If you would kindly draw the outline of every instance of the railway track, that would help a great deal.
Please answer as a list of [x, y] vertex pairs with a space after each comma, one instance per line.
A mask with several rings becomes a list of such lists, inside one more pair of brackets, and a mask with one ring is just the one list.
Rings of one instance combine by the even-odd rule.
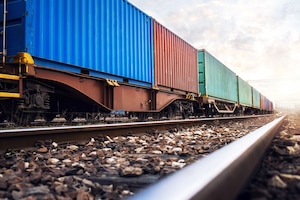
[[[31, 196], [35, 197], [60, 198], [78, 198], [86, 195], [92, 198], [111, 199], [122, 199], [132, 195], [148, 185], [161, 184], [170, 177], [177, 174], [177, 170], [192, 169], [188, 165], [200, 158], [207, 161], [210, 153], [223, 146], [228, 147], [230, 143], [238, 138], [242, 137], [248, 132], [264, 124], [261, 116], [246, 123], [239, 121], [232, 122], [233, 118], [221, 118], [194, 120], [160, 122], [125, 124], [121, 124], [122, 130], [117, 124], [107, 125], [96, 125], [80, 127], [64, 127], [29, 129], [24, 129], [22, 134], [15, 130], [9, 130], [4, 134], [12, 133], [11, 138], [6, 140], [7, 144], [14, 139], [17, 141], [32, 137], [31, 142], [22, 145], [26, 146], [38, 139], [48, 139], [43, 143], [39, 143], [37, 148], [6, 150], [0, 157], [0, 177], [0, 198], [12, 198], [17, 199]], [[223, 160], [213, 159], [215, 163], [204, 170], [211, 170], [223, 163]], [[189, 182], [179, 192], [185, 195], [191, 195], [184, 191], [194, 185]], [[154, 199], [173, 199], [172, 194], [166, 192], [164, 196]], [[142, 192], [131, 197], [136, 199], [143, 198], [146, 193]], [[175, 182], [171, 181], [173, 186], [162, 186], [169, 191], [173, 191]], [[70, 142], [71, 137], [74, 140], [89, 139], [84, 142], [74, 143]], [[185, 181], [184, 176], [182, 181], [177, 179], [175, 183]], [[184, 199], [194, 197], [180, 196]], [[240, 131], [246, 127], [248, 131]], [[224, 124], [221, 120], [229, 121]], [[55, 137], [63, 139], [58, 141]], [[77, 137], [71, 136], [78, 133]], [[248, 119], [244, 117], [238, 120]], [[193, 172], [189, 174], [198, 175]], [[155, 194], [151, 188], [151, 193]], [[164, 195], [159, 191], [159, 195]], [[138, 125], [137, 129], [133, 128]], [[1, 139], [10, 137], [6, 136]]]
[[93, 125], [73, 126], [46, 127], [40, 128], [20, 128], [4, 130], [0, 130], [0, 149], [10, 149], [28, 147], [33, 146], [37, 141], [50, 140], [58, 142], [77, 141], [84, 140], [88, 140], [93, 137], [100, 135], [107, 135], [112, 136], [133, 134], [149, 132], [156, 130], [156, 131], [176, 128], [180, 128], [182, 126], [187, 126], [200, 124], [207, 123], [211, 123], [217, 121], [222, 121], [239, 120], [262, 117], [264, 116], [242, 116], [240, 117], [210, 118], [195, 119], [183, 120], [174, 120], [160, 121], [146, 122], [128, 123], [106, 124]]
[[300, 150], [299, 146], [300, 124], [300, 115], [296, 113], [290, 113], [285, 119], [277, 134], [275, 136], [272, 142], [253, 177], [249, 183], [239, 195], [237, 200], [254, 199], [300, 199], [299, 186], [299, 158]]
[[202, 159], [195, 163], [190, 165], [156, 184], [137, 194], [130, 198], [130, 200], [149, 199], [171, 199], [175, 200], [190, 199], [234, 199], [245, 185], [249, 179], [257, 165], [261, 159], [281, 124], [285, 116], [283, 116], [249, 134], [238, 140]]

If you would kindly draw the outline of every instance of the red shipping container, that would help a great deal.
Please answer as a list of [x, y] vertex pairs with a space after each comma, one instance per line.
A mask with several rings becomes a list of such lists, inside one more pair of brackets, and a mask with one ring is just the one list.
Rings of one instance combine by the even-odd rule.
[[260, 100], [261, 110], [267, 110], [267, 109], [266, 100], [265, 102], [266, 98], [266, 97], [261, 94], [260, 96]]
[[197, 60], [197, 50], [185, 41], [179, 37], [162, 25], [157, 22], [158, 21], [153, 20], [154, 38], [154, 66], [155, 74], [154, 81], [155, 85], [159, 88], [171, 89], [173, 92], [173, 89], [185, 92], [193, 93], [198, 95]]

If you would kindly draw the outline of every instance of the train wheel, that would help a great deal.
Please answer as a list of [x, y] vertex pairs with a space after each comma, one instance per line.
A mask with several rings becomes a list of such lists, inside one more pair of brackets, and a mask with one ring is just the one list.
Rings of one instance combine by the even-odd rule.
[[184, 111], [185, 112], [180, 113], [182, 114], [182, 119], [188, 119], [189, 118], [189, 114], [188, 113]]
[[37, 115], [35, 114], [31, 114], [33, 113], [29, 114], [26, 114], [23, 119], [24, 125], [26, 125], [24, 124], [29, 125], [32, 121], [33, 123]]
[[1, 108], [0, 113], [0, 123], [4, 122], [6, 119], [6, 117], [3, 110]]
[[175, 115], [176, 112], [175, 109], [172, 108], [172, 106], [170, 106], [167, 113], [167, 118], [170, 120], [174, 119], [176, 117], [176, 113]]
[[66, 118], [67, 122], [72, 122], [76, 117], [76, 115], [72, 113], [66, 113], [65, 116], [65, 120]]
[[48, 122], [51, 122], [56, 116], [56, 114], [52, 113], [47, 113], [44, 115], [44, 119]]
[[139, 121], [147, 121], [148, 115], [145, 113], [138, 113], [138, 117]]

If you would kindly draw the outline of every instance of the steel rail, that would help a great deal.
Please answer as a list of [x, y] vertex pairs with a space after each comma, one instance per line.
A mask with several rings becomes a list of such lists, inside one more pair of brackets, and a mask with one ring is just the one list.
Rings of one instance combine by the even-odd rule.
[[26, 128], [18, 129], [0, 130], [0, 149], [11, 149], [27, 147], [33, 146], [37, 140], [51, 140], [57, 142], [77, 141], [82, 140], [88, 140], [92, 137], [95, 137], [101, 134], [105, 135], [114, 136], [119, 135], [130, 134], [145, 133], [146, 131], [157, 130], [165, 130], [169, 128], [178, 128], [185, 125], [209, 123], [216, 120], [223, 121], [227, 121], [235, 119], [246, 119], [256, 117], [263, 117], [261, 116], [241, 116], [239, 117], [233, 117], [211, 118], [192, 119], [182, 120], [170, 120], [162, 121], [144, 122], [128, 123], [106, 124], [75, 126], [48, 127], [40, 128]]
[[278, 129], [281, 125], [285, 116], [283, 116], [254, 131], [207, 156], [163, 179], [157, 183], [142, 191], [141, 191], [129, 198], [131, 200], [145, 200], [168, 199], [176, 200], [195, 199], [214, 199], [218, 200], [223, 199], [234, 199], [247, 182], [260, 161]]

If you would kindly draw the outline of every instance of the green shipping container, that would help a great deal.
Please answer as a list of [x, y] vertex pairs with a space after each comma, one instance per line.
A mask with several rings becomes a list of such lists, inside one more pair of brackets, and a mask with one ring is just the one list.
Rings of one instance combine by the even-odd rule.
[[253, 106], [254, 108], [258, 108], [259, 110], [260, 106], [260, 94], [256, 89], [252, 87], [252, 96], [253, 100], [252, 98], [253, 102]]
[[238, 95], [237, 78], [236, 74], [219, 61], [205, 50], [198, 50], [198, 56], [199, 90], [202, 96], [210, 98], [220, 99], [225, 101], [238, 103]]
[[238, 77], [238, 100], [239, 104], [246, 106], [252, 107], [252, 87], [245, 81], [242, 78]]

